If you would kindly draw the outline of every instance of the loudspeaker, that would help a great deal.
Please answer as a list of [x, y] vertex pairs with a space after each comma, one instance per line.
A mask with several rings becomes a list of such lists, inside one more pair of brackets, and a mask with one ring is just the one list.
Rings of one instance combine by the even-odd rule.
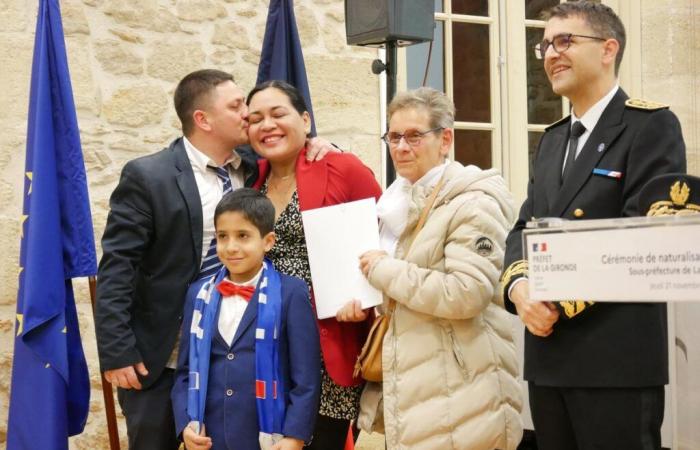
[[434, 27], [434, 0], [345, 0], [345, 12], [347, 44], [352, 45], [383, 47], [386, 42], [395, 41], [399, 47], [432, 40]]

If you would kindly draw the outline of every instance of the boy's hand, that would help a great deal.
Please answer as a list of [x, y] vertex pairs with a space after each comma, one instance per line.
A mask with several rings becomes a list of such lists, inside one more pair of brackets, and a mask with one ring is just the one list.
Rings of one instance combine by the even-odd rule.
[[271, 447], [270, 450], [301, 450], [305, 443], [301, 440], [289, 437], [284, 437], [281, 441]]
[[211, 438], [206, 436], [205, 427], [203, 424], [199, 435], [195, 431], [196, 422], [191, 422], [185, 428], [182, 433], [186, 450], [209, 450], [212, 446]]
[[341, 150], [331, 144], [324, 139], [317, 137], [307, 139], [307, 152], [306, 157], [309, 162], [318, 161], [322, 160], [328, 153], [335, 152], [341, 152]]
[[368, 317], [368, 313], [362, 309], [361, 301], [354, 299], [345, 304], [342, 308], [337, 311], [336, 317], [337, 321], [342, 322], [360, 322], [364, 321]]

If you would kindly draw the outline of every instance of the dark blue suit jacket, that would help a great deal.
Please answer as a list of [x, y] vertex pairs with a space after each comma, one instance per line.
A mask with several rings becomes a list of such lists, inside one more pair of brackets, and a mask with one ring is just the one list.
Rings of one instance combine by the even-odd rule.
[[[260, 449], [258, 439], [259, 431], [255, 393], [255, 335], [258, 301], [257, 290], [245, 311], [230, 348], [217, 331], [213, 332], [205, 418], [206, 434], [212, 438], [214, 449], [255, 450]], [[320, 351], [317, 324], [311, 307], [307, 285], [300, 279], [280, 274], [282, 287], [282, 324], [280, 336], [280, 365], [285, 382], [286, 415], [283, 430], [283, 435], [307, 441], [311, 439], [317, 413], [320, 390]], [[174, 387], [172, 391], [172, 400], [177, 433], [181, 433], [188, 423], [187, 408], [190, 328], [195, 297], [204, 280], [192, 284], [187, 294]]]
[[[176, 344], [182, 318], [184, 300], [188, 285], [198, 275], [202, 253], [202, 205], [193, 172], [182, 138], [178, 138], [162, 151], [132, 160], [124, 166], [119, 183], [110, 197], [110, 210], [102, 239], [103, 255], [98, 269], [95, 318], [96, 334], [101, 371], [116, 369], [143, 362], [150, 373], [145, 377], [139, 377], [144, 389], [148, 389], [160, 376]], [[256, 155], [248, 148], [236, 149], [241, 157], [247, 187], [257, 178]]]

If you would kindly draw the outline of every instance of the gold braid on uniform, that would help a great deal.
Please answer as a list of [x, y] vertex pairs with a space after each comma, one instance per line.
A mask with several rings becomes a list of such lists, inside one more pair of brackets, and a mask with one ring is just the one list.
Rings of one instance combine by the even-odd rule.
[[[528, 260], [519, 260], [512, 263], [504, 272], [501, 278], [501, 282], [505, 289], [507, 289], [511, 282], [518, 278], [528, 275]], [[566, 317], [570, 319], [582, 312], [595, 303], [591, 301], [575, 300], [556, 302], [554, 303]]]
[[506, 269], [501, 277], [501, 282], [504, 287], [507, 288], [513, 280], [520, 277], [527, 276], [528, 272], [528, 260], [519, 260], [514, 262]]
[[572, 318], [582, 312], [590, 306], [594, 305], [594, 301], [572, 300], [570, 301], [563, 301], [555, 303], [560, 309], [568, 319]]
[[690, 194], [690, 188], [685, 182], [677, 181], [670, 187], [669, 194], [670, 200], [663, 200], [653, 203], [649, 208], [646, 215], [651, 216], [686, 215], [690, 215], [700, 213], [700, 205], [695, 204], [688, 202]]

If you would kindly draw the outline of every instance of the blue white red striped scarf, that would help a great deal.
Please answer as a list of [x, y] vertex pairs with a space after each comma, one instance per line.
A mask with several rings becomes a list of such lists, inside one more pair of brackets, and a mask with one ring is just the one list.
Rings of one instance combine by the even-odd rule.
[[[282, 434], [286, 407], [284, 394], [285, 388], [280, 368], [279, 347], [279, 334], [281, 330], [281, 285], [280, 276], [271, 261], [266, 258], [263, 262], [263, 272], [257, 288], [257, 320], [255, 332], [256, 382], [256, 396], [258, 420], [261, 433]], [[196, 295], [190, 332], [189, 373], [189, 385], [187, 411], [190, 421], [198, 424], [197, 433], [205, 421], [205, 412], [212, 338], [217, 329], [216, 317], [222, 296], [215, 287], [228, 275], [227, 269], [223, 267], [207, 280]]]

